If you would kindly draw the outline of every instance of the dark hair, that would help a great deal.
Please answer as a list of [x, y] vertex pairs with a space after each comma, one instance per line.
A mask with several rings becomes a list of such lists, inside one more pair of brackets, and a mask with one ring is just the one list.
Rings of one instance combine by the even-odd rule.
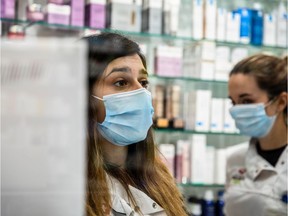
[[[265, 91], [268, 95], [269, 101], [275, 98], [283, 92], [287, 92], [287, 61], [288, 57], [287, 56], [282, 59], [278, 57], [270, 55], [261, 54], [257, 54], [246, 58], [237, 63], [231, 71], [229, 75], [231, 77], [232, 75], [241, 73], [247, 75], [251, 75], [255, 78], [256, 82], [260, 89]], [[287, 116], [287, 105], [284, 111], [284, 115]]]
[[137, 54], [139, 55], [146, 70], [147, 67], [145, 57], [142, 53], [138, 44], [124, 36], [114, 33], [102, 33], [98, 35], [93, 35], [84, 37], [83, 40], [87, 40], [89, 48], [88, 61], [89, 88], [91, 91], [92, 86], [97, 82], [102, 75], [107, 65], [112, 61], [117, 58], [130, 55]]

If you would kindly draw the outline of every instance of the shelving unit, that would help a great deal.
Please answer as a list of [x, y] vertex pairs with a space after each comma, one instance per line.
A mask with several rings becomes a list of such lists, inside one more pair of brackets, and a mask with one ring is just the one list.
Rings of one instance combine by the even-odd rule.
[[[14, 19], [1, 18], [2, 32], [2, 37], [6, 37], [10, 26], [16, 24], [24, 26], [28, 37], [72, 37], [77, 39], [88, 33], [95, 32], [116, 32], [127, 36], [133, 40], [146, 45], [147, 50], [145, 54], [147, 58], [148, 67], [148, 71], [150, 75], [149, 79], [152, 87], [160, 83], [165, 86], [174, 85], [180, 85], [183, 92], [197, 90], [210, 90], [213, 97], [227, 98], [227, 81], [211, 79], [204, 79], [193, 77], [187, 77], [182, 75], [176, 76], [164, 76], [156, 74], [154, 68], [154, 50], [156, 46], [160, 44], [174, 46], [188, 47], [195, 44], [205, 42], [214, 42], [216, 47], [225, 46], [232, 49], [237, 48], [246, 48], [249, 55], [261, 52], [271, 53], [280, 56], [287, 51], [287, 47], [273, 46], [259, 46], [251, 44], [247, 44], [238, 42], [232, 42], [220, 40], [198, 39], [191, 37], [177, 36], [173, 35], [155, 34], [139, 32], [121, 31], [121, 30], [105, 28], [106, 29], [96, 29], [85, 26], [81, 27], [66, 25], [50, 24], [44, 21], [37, 22], [33, 22]], [[207, 138], [207, 145], [215, 147], [215, 149], [223, 149], [230, 146], [247, 141], [249, 138], [236, 133], [200, 131], [189, 129], [155, 128], [154, 133], [155, 139], [157, 144], [168, 143], [176, 145], [177, 141], [190, 139], [194, 135], [205, 135]], [[257, 2], [261, 2], [263, 6], [263, 11], [268, 12], [276, 8], [276, 5], [283, 0], [273, 0], [251, 1], [247, 0], [233, 1], [229, 1], [219, 0], [219, 5], [230, 10], [234, 9], [239, 6], [244, 7], [253, 7], [253, 3]], [[185, 196], [195, 194], [202, 196], [205, 189], [211, 189], [215, 191], [224, 189], [224, 184], [205, 184], [186, 182], [177, 184]], [[192, 3], [187, 0], [182, 0], [184, 6]], [[187, 23], [182, 23], [182, 25], [191, 25], [191, 20]], [[183, 19], [185, 14], [181, 14]]]

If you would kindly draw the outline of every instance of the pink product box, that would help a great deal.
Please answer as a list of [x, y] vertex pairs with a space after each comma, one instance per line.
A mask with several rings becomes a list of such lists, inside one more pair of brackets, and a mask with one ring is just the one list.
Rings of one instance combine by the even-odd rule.
[[87, 4], [85, 8], [85, 25], [86, 25], [92, 28], [105, 28], [106, 18], [106, 9], [105, 4], [97, 4], [89, 3], [91, 4]]
[[164, 76], [179, 77], [181, 76], [182, 64], [182, 60], [177, 58], [171, 57], [166, 57], [160, 56], [162, 57], [157, 56], [155, 60], [155, 73], [158, 75]]
[[15, 17], [15, 0], [1, 0], [1, 18], [9, 18], [14, 19]]
[[71, 8], [71, 17], [70, 24], [73, 26], [84, 26], [84, 21], [85, 5], [85, 1], [83, 0], [71, 0], [71, 4], [70, 2]]
[[46, 15], [46, 19], [47, 23], [52, 24], [69, 25], [70, 21], [70, 13], [71, 15], [70, 6], [68, 5], [64, 5], [48, 4], [47, 6]]

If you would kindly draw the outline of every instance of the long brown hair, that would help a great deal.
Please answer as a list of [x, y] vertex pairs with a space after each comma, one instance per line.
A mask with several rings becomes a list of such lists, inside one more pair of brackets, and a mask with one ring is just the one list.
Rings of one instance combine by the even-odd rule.
[[167, 168], [160, 160], [157, 148], [154, 142], [152, 129], [150, 128], [146, 139], [138, 143], [134, 144], [128, 146], [128, 154], [125, 169], [117, 167], [105, 160], [101, 143], [99, 139], [97, 127], [96, 108], [94, 101], [91, 97], [93, 86], [98, 83], [106, 67], [112, 60], [122, 56], [126, 56], [135, 54], [139, 55], [145, 68], [147, 68], [145, 58], [142, 54], [137, 43], [125, 37], [115, 33], [101, 33], [103, 34], [90, 36], [83, 39], [88, 42], [89, 50], [88, 62], [89, 80], [89, 89], [88, 96], [89, 100], [88, 113], [88, 137], [87, 141], [88, 147], [87, 153], [88, 157], [87, 178], [87, 193], [86, 210], [88, 216], [103, 216], [108, 214], [111, 210], [111, 199], [106, 178], [106, 174], [114, 177], [122, 184], [134, 205], [136, 202], [129, 190], [128, 184], [141, 190], [154, 200], [166, 211], [167, 215], [181, 216], [186, 214], [182, 197], [178, 190], [174, 180]]
[[[256, 82], [260, 89], [265, 91], [268, 95], [269, 101], [275, 98], [283, 92], [287, 92], [287, 63], [288, 57], [280, 58], [275, 56], [262, 54], [257, 54], [252, 56], [248, 57], [237, 63], [231, 71], [229, 76], [240, 73], [247, 75], [251, 75], [255, 78]], [[287, 105], [283, 111], [285, 120], [286, 123], [287, 113]]]

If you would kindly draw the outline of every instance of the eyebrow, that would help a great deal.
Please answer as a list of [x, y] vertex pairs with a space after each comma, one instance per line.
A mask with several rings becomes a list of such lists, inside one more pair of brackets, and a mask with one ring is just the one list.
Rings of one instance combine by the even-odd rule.
[[[245, 96], [251, 96], [251, 94], [245, 93], [241, 94], [240, 93], [239, 98], [247, 97]], [[233, 100], [231, 96], [228, 96], [229, 99]]]
[[[112, 74], [112, 73], [117, 72], [127, 72], [131, 73], [131, 68], [127, 67], [115, 67], [117, 68], [113, 68], [105, 78], [106, 78]], [[148, 71], [147, 73], [146, 69], [141, 69], [139, 70], [140, 74], [148, 75]]]

